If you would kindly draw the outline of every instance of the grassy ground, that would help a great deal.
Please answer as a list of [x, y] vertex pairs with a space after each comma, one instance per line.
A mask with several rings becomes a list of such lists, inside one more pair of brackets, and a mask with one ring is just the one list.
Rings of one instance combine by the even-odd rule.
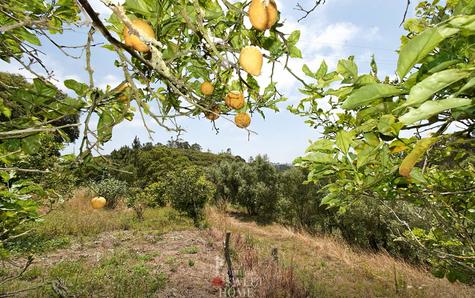
[[475, 288], [456, 283], [451, 283], [444, 279], [438, 279], [422, 268], [417, 268], [383, 253], [376, 254], [353, 249], [338, 239], [326, 237], [316, 237], [292, 231], [279, 225], [259, 225], [252, 221], [243, 221], [237, 218], [218, 212], [214, 209], [210, 209], [208, 217], [212, 225], [228, 231], [232, 231], [235, 237], [246, 239], [251, 242], [261, 258], [270, 255], [272, 250], [277, 248], [280, 267], [287, 268], [287, 275], [298, 276], [299, 288], [304, 288], [307, 294], [312, 297], [475, 297]]
[[[18, 297], [223, 297], [225, 293], [242, 297], [330, 297], [475, 297], [475, 289], [434, 278], [427, 272], [419, 268], [415, 268], [384, 254], [373, 254], [354, 250], [336, 239], [310, 236], [293, 232], [279, 225], [260, 226], [249, 220], [244, 221], [212, 209], [207, 210], [210, 228], [199, 230], [194, 227], [191, 221], [170, 208], [145, 209], [144, 221], [137, 221], [134, 211], [124, 208], [113, 210], [92, 210], [87, 194], [79, 193], [76, 198], [45, 216], [44, 221], [31, 226], [32, 234], [11, 245], [13, 253], [9, 259], [0, 261], [0, 298], [15, 292]], [[223, 254], [223, 241], [226, 231], [232, 231], [231, 252], [235, 288], [221, 287], [228, 275]], [[35, 258], [28, 268], [22, 273], [23, 268], [30, 254]]]
[[[30, 235], [12, 244], [10, 248], [13, 252], [11, 258], [1, 261], [0, 272], [0, 297], [8, 293], [29, 289], [34, 290], [16, 293], [20, 296], [29, 297], [72, 296], [79, 297], [141, 297], [154, 296], [163, 292], [179, 268], [191, 269], [195, 268], [200, 269], [200, 261], [195, 258], [205, 242], [195, 243], [199, 232], [192, 225], [192, 221], [182, 216], [171, 208], [149, 209], [145, 210], [144, 221], [137, 221], [134, 211], [123, 208], [116, 210], [93, 210], [89, 205], [89, 198], [80, 193], [77, 197], [60, 208], [46, 215], [43, 221], [32, 225]], [[19, 278], [6, 282], [1, 281], [14, 276], [22, 271], [29, 255], [35, 256], [33, 262]]]

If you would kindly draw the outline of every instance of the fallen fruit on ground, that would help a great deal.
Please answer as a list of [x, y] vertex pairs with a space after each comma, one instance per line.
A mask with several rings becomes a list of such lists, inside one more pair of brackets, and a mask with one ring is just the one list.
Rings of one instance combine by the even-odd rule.
[[251, 118], [249, 114], [244, 112], [240, 112], [242, 113], [238, 113], [235, 117], [235, 124], [240, 128], [246, 128], [250, 125], [251, 121]]
[[212, 94], [214, 90], [214, 86], [208, 81], [206, 81], [202, 83], [200, 87], [200, 91], [201, 91], [203, 95], [208, 96], [212, 95]]
[[259, 76], [261, 73], [263, 62], [263, 56], [258, 47], [251, 46], [247, 46], [249, 47], [244, 47], [241, 51], [239, 61], [241, 66], [245, 71], [254, 76]]
[[205, 117], [210, 120], [213, 121], [217, 120], [220, 116], [220, 111], [219, 107], [215, 107], [211, 109], [212, 112], [207, 111], [206, 113], [205, 111]]
[[239, 91], [230, 91], [227, 95], [225, 99], [225, 104], [230, 108], [238, 110], [244, 107], [245, 103], [243, 94]]
[[92, 208], [97, 209], [101, 209], [105, 207], [107, 202], [105, 198], [103, 197], [93, 197], [95, 198], [91, 199], [91, 204]]
[[[123, 33], [124, 43], [129, 46], [140, 52], [148, 52], [149, 48], [139, 37], [133, 34], [129, 34], [129, 30], [127, 26], [124, 26]], [[139, 32], [139, 33], [144, 36], [155, 40], [155, 34], [150, 24], [143, 20], [139, 19], [135, 19], [131, 21], [131, 22], [135, 30]]]
[[253, 0], [249, 8], [248, 12], [249, 18], [251, 23], [254, 28], [260, 31], [264, 31], [271, 28], [278, 20], [278, 13], [277, 6], [274, 0], [270, 0], [266, 6], [267, 1], [261, 0]]

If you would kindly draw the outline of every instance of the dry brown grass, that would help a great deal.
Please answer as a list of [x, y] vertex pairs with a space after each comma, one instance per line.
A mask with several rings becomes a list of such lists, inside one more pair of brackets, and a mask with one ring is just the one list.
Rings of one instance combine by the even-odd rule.
[[86, 190], [78, 190], [72, 198], [46, 215], [42, 224], [38, 226], [38, 232], [44, 235], [53, 237], [58, 235], [65, 236], [89, 236], [98, 234], [102, 232], [129, 228], [130, 222], [134, 215], [133, 210], [128, 210], [123, 206], [119, 206], [115, 210], [103, 209], [96, 210], [92, 208], [90, 204], [90, 199], [94, 196]]
[[[234, 234], [231, 241], [232, 264], [235, 280], [233, 285], [227, 284], [220, 297], [225, 297], [226, 293], [230, 297], [284, 297], [303, 298], [310, 297], [311, 293], [307, 289], [297, 275], [294, 266], [282, 266], [282, 263], [270, 255], [262, 255], [256, 248], [252, 239], [239, 234]], [[208, 231], [208, 235], [212, 241], [216, 250], [222, 249], [222, 242], [226, 232], [213, 228]], [[219, 275], [229, 282], [227, 275], [227, 266], [223, 263]]]
[[[444, 279], [438, 279], [422, 268], [415, 267], [384, 253], [374, 253], [353, 249], [342, 241], [333, 237], [322, 236], [318, 237], [296, 232], [276, 224], [264, 226], [260, 226], [253, 222], [244, 222], [210, 208], [208, 215], [211, 224], [222, 231], [228, 230], [235, 234], [253, 238], [261, 256], [269, 256], [272, 248], [278, 248], [280, 261], [284, 268], [293, 270], [275, 275], [279, 278], [286, 276], [286, 281], [291, 276], [297, 275], [307, 290], [312, 291], [310, 296], [341, 297], [475, 297], [475, 288], [456, 283], [451, 283]], [[253, 263], [253, 260], [245, 260], [250, 256], [244, 256], [244, 262]], [[269, 280], [274, 286], [276, 281]], [[279, 284], [286, 284], [283, 279]]]

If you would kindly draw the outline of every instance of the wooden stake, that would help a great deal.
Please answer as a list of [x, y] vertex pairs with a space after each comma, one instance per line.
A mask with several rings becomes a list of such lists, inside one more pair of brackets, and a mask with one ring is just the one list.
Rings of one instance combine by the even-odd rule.
[[228, 276], [231, 287], [233, 286], [234, 282], [234, 276], [232, 268], [232, 264], [230, 252], [229, 247], [231, 233], [230, 232], [226, 232], [226, 234], [224, 246], [224, 253], [227, 266], [227, 268]]

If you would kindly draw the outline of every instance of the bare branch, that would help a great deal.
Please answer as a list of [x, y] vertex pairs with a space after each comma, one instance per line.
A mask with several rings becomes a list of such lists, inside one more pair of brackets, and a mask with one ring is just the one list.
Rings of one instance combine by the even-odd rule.
[[29, 268], [33, 261], [33, 257], [31, 256], [29, 256], [26, 263], [25, 264], [21, 271], [15, 276], [10, 277], [5, 279], [0, 282], [0, 284], [4, 284], [9, 281], [14, 280], [22, 276], [25, 271]]
[[15, 29], [27, 26], [27, 27], [34, 26], [38, 26], [43, 27], [47, 24], [48, 20], [43, 18], [38, 20], [32, 20], [28, 18], [24, 20], [13, 24], [8, 25], [0, 26], [0, 33], [4, 33]]
[[0, 171], [6, 171], [10, 172], [12, 171], [17, 172], [34, 173], [50, 173], [50, 171], [49, 170], [45, 170], [29, 169], [25, 169], [16, 167], [8, 168], [4, 168], [0, 167]]
[[7, 139], [23, 137], [33, 134], [41, 132], [54, 132], [60, 129], [70, 127], [77, 127], [81, 125], [80, 123], [74, 123], [56, 127], [48, 127], [30, 128], [19, 130], [15, 130], [3, 132], [0, 132], [0, 139]]
[[309, 16], [313, 11], [315, 11], [318, 6], [325, 4], [326, 0], [316, 0], [314, 6], [310, 9], [304, 9], [300, 3], [297, 3], [295, 10], [303, 12], [305, 14], [297, 21], [299, 22], [303, 20]]
[[400, 25], [401, 27], [404, 23], [406, 19], [408, 12], [411, 2], [411, 0], [407, 0], [407, 2], [405, 10], [402, 21], [401, 21]]

